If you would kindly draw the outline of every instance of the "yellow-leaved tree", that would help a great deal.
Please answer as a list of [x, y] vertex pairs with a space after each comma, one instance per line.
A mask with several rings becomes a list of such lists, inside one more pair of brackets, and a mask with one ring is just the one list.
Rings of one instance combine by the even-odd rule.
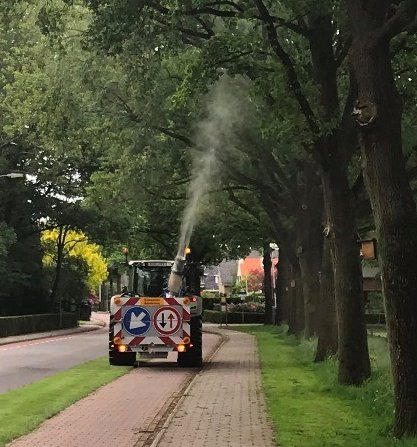
[[44, 256], [43, 261], [45, 266], [54, 268], [55, 273], [51, 289], [50, 300], [52, 304], [55, 301], [59, 287], [63, 265], [66, 262], [77, 259], [82, 260], [87, 268], [86, 275], [84, 279], [86, 285], [90, 291], [94, 291], [107, 277], [107, 264], [105, 259], [101, 253], [100, 247], [96, 244], [90, 242], [85, 234], [80, 231], [75, 231], [66, 226], [63, 226], [58, 228], [44, 231], [41, 238], [44, 246]]

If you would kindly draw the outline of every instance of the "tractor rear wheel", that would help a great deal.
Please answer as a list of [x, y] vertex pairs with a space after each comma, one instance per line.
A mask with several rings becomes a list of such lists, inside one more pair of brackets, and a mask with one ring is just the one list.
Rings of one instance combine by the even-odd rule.
[[115, 366], [134, 366], [136, 359], [136, 353], [134, 352], [128, 352], [122, 353], [115, 351], [110, 351], [109, 354], [109, 364]]
[[114, 342], [114, 329], [111, 321], [109, 331], [109, 364], [116, 366], [134, 366], [136, 359], [136, 352], [126, 352], [122, 353], [117, 351]]

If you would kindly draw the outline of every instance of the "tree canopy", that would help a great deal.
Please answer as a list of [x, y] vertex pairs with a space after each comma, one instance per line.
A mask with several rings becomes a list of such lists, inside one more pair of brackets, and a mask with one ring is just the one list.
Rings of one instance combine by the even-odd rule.
[[[213, 264], [224, 258], [236, 258], [274, 241], [280, 248], [279, 322], [287, 321], [290, 332], [318, 335], [324, 353], [338, 349], [340, 383], [359, 385], [371, 375], [368, 347], [358, 238], [377, 236], [386, 299], [393, 364], [397, 377], [407, 376], [409, 381], [397, 381], [395, 434], [417, 434], [417, 413], [407, 419], [404, 410], [417, 395], [411, 373], [417, 366], [417, 350], [406, 341], [416, 324], [415, 258], [417, 251], [415, 197], [416, 146], [415, 97], [416, 8], [413, 1], [385, 2], [347, 2], [331, 0], [254, 1], [52, 0], [6, 2], [0, 14], [0, 59], [0, 173], [25, 172], [26, 181], [0, 177], [0, 273], [3, 283], [2, 298], [19, 306], [16, 288], [30, 290], [43, 310], [57, 301], [61, 271], [56, 269], [51, 291], [50, 278], [41, 263], [47, 252], [40, 239], [59, 240], [56, 265], [63, 265], [66, 236], [78, 235], [102, 246], [104, 255], [111, 261], [122, 260], [120, 247], [128, 247], [131, 257], [172, 257], [190, 242], [196, 262]], [[92, 252], [81, 262], [68, 268], [68, 278], [83, 275], [91, 288], [104, 276], [104, 266]], [[95, 279], [89, 275], [93, 264], [101, 264]], [[323, 320], [332, 320], [326, 333]]]

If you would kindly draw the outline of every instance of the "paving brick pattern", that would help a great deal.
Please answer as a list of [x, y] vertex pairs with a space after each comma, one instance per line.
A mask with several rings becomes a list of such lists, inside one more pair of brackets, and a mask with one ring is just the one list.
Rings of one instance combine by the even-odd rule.
[[[176, 400], [186, 384], [195, 374], [192, 370], [178, 368], [175, 362], [175, 354], [170, 355], [168, 361], [154, 362], [148, 366], [140, 367], [76, 403], [41, 425], [39, 429], [9, 444], [14, 447], [128, 447], [149, 445], [155, 434], [154, 430], [170, 404]], [[219, 339], [215, 334], [204, 334], [204, 350], [206, 355], [213, 350]]]
[[186, 394], [181, 400], [174, 413], [164, 426], [161, 437], [154, 442], [153, 447], [245, 447], [249, 446], [266, 447], [276, 446], [272, 430], [266, 416], [265, 402], [261, 388], [261, 381], [256, 341], [253, 336], [232, 331], [221, 331], [230, 338], [216, 354], [211, 363], [204, 368], [193, 381]]
[[[78, 402], [44, 423], [34, 432], [11, 443], [10, 447], [186, 447], [275, 447], [272, 429], [267, 420], [264, 399], [262, 391], [256, 341], [253, 336], [233, 331], [223, 330], [211, 325], [210, 329], [228, 337], [214, 357], [197, 375], [191, 370], [178, 368], [173, 362], [176, 358], [170, 357], [167, 362], [155, 362], [150, 365], [135, 370]], [[204, 333], [204, 344], [205, 358], [210, 354], [218, 343], [219, 337], [213, 334]]]

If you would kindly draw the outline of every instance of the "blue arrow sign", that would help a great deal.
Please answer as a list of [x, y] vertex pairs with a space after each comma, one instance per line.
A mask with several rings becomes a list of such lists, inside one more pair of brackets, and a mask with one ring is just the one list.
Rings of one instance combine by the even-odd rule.
[[123, 317], [123, 325], [126, 331], [130, 334], [134, 336], [139, 336], [145, 334], [150, 329], [151, 323], [151, 316], [147, 309], [139, 306], [135, 306], [128, 309], [125, 313]]

